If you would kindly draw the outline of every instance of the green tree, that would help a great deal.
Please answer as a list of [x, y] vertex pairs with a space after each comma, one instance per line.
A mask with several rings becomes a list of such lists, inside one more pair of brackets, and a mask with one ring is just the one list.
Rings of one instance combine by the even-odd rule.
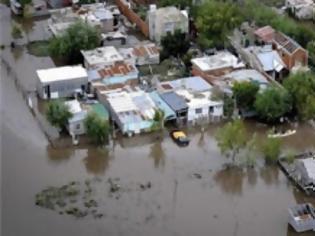
[[292, 108], [290, 94], [284, 89], [273, 86], [266, 89], [262, 92], [257, 94], [256, 100], [254, 104], [255, 108], [256, 111], [259, 117], [267, 121], [268, 122], [274, 122], [286, 114], [290, 112]]
[[68, 123], [68, 120], [72, 117], [72, 113], [70, 111], [68, 106], [61, 100], [52, 100], [47, 104], [45, 113], [46, 115], [47, 120], [54, 126], [61, 129], [65, 129]]
[[247, 0], [240, 6], [245, 20], [251, 22], [255, 22], [259, 26], [271, 25], [275, 29], [282, 32], [287, 35], [291, 37], [299, 43], [302, 47], [306, 47], [307, 43], [310, 41], [315, 40], [315, 32], [312, 28], [300, 23], [297, 21], [291, 18], [285, 14], [279, 14], [271, 8], [265, 5], [261, 1], [255, 0]]
[[94, 112], [89, 112], [84, 122], [85, 127], [87, 135], [92, 139], [95, 143], [100, 145], [105, 143], [108, 141], [110, 129], [109, 122], [102, 118], [96, 113]]
[[290, 164], [293, 164], [295, 160], [296, 152], [294, 150], [290, 149], [286, 151], [285, 156], [285, 161]]
[[157, 130], [162, 130], [164, 127], [164, 123], [165, 115], [164, 111], [159, 109], [160, 110], [156, 110], [153, 118], [152, 130], [154, 131]]
[[234, 98], [236, 99], [236, 103], [239, 109], [250, 110], [252, 110], [254, 108], [254, 104], [256, 96], [259, 90], [259, 86], [257, 83], [251, 82], [236, 82], [235, 84], [234, 82], [232, 89]]
[[267, 138], [265, 142], [262, 145], [261, 149], [263, 154], [265, 158], [266, 163], [271, 164], [275, 164], [278, 159], [280, 155], [281, 149], [281, 140], [276, 138]]
[[209, 0], [204, 2], [205, 3], [198, 7], [196, 21], [196, 26], [198, 30], [198, 42], [202, 48], [215, 47], [220, 47], [225, 46], [228, 41], [227, 37], [234, 28], [239, 26], [242, 22], [242, 15], [240, 9], [236, 4], [229, 1], [223, 1]]
[[231, 96], [225, 95], [224, 94], [223, 100], [224, 104], [223, 109], [224, 116], [228, 118], [229, 120], [232, 116], [234, 111], [234, 102], [233, 98], [229, 97]]
[[178, 57], [182, 57], [188, 50], [190, 46], [190, 42], [186, 34], [181, 32], [180, 30], [174, 30], [176, 31], [172, 34], [169, 32], [164, 36], [161, 39], [162, 50], [161, 55], [161, 60], [165, 59], [171, 56]]
[[65, 59], [69, 64], [74, 64], [82, 62], [82, 56], [80, 50], [88, 50], [96, 48], [100, 45], [100, 34], [97, 29], [93, 27], [88, 24], [81, 21], [79, 21], [69, 27], [63, 35], [54, 38], [50, 40], [49, 50], [52, 55], [58, 57]]
[[20, 24], [14, 23], [13, 22], [12, 31], [11, 29], [11, 34], [14, 39], [17, 39], [22, 38], [22, 29]]
[[254, 133], [251, 139], [246, 143], [246, 148], [245, 146], [246, 151], [245, 156], [245, 162], [248, 167], [254, 167], [254, 166], [256, 163], [257, 147], [258, 141], [256, 133]]
[[314, 73], [308, 72], [298, 72], [300, 73], [293, 74], [287, 79], [284, 82], [284, 87], [288, 90], [290, 94], [293, 99], [293, 107], [295, 111], [298, 115], [301, 120], [307, 120], [315, 118], [315, 77]]
[[215, 136], [219, 147], [221, 151], [221, 153], [226, 155], [227, 157], [231, 157], [232, 159], [233, 164], [235, 164], [235, 159], [237, 155], [242, 149], [246, 147], [247, 140], [245, 127], [242, 121], [240, 120], [236, 120], [228, 123], [223, 126], [223, 127], [219, 129]]
[[307, 50], [309, 54], [309, 66], [313, 69], [311, 70], [315, 71], [315, 40], [311, 41], [307, 44]]

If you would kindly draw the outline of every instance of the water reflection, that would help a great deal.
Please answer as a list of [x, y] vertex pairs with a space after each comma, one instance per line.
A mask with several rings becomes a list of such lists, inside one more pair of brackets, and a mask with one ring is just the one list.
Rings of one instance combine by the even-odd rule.
[[162, 145], [162, 141], [161, 140], [157, 140], [150, 148], [150, 152], [149, 156], [153, 159], [154, 163], [154, 167], [157, 168], [164, 167], [165, 165], [165, 153]]
[[247, 172], [247, 180], [249, 184], [249, 185], [254, 186], [255, 186], [257, 182], [258, 176], [257, 170], [254, 168], [248, 168], [246, 174]]
[[234, 167], [229, 167], [231, 168], [227, 168], [220, 170], [215, 174], [214, 179], [224, 193], [235, 195], [240, 195], [242, 194], [244, 177], [246, 176], [242, 168]]
[[261, 179], [265, 182], [266, 185], [273, 185], [271, 184], [278, 185], [279, 183], [279, 170], [277, 166], [267, 166], [260, 169], [260, 175]]
[[48, 145], [46, 149], [46, 152], [48, 156], [49, 160], [50, 160], [55, 163], [59, 163], [67, 161], [69, 161], [70, 157], [74, 155], [75, 152], [73, 148], [69, 148], [57, 149], [49, 145]]
[[106, 172], [105, 171], [109, 166], [109, 162], [113, 157], [110, 151], [105, 148], [88, 148], [87, 151], [87, 156], [83, 159], [87, 172], [90, 173], [97, 175], [102, 175]]

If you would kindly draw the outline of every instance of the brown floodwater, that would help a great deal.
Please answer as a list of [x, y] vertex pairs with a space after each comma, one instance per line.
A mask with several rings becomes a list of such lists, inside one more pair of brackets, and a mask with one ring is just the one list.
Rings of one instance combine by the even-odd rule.
[[[187, 148], [181, 148], [175, 145], [167, 134], [143, 135], [132, 138], [119, 138], [110, 144], [107, 150], [94, 147], [55, 149], [50, 147], [44, 135], [26, 105], [11, 75], [1, 66], [1, 177], [2, 196], [1, 219], [3, 236], [37, 236], [76, 235], [80, 236], [93, 235], [173, 235], [212, 235], [267, 236], [298, 235], [287, 225], [288, 207], [304, 201], [315, 203], [314, 199], [309, 198], [295, 188], [277, 167], [265, 167], [259, 157], [256, 169], [238, 169], [226, 170], [222, 167], [227, 161], [219, 152], [214, 137], [217, 126], [208, 125], [202, 133], [199, 128], [187, 130], [192, 142]], [[72, 181], [83, 181], [95, 177], [99, 179], [98, 190], [94, 196], [100, 203], [99, 207], [105, 215], [100, 220], [89, 217], [79, 219], [35, 206], [35, 194], [50, 186], [61, 186]], [[37, 58], [27, 54], [26, 49], [21, 49], [21, 55], [16, 59], [10, 50], [6, 49], [2, 53], [16, 68], [17, 77], [23, 78], [22, 84], [29, 90], [34, 89], [36, 68], [46, 68], [52, 66], [50, 58]], [[284, 140], [284, 149], [307, 150], [315, 148], [315, 132], [309, 126], [303, 125], [298, 128], [297, 134]], [[121, 185], [132, 189], [122, 193], [119, 199], [112, 198], [106, 193], [105, 182], [110, 178], [120, 178]], [[265, 138], [266, 127], [253, 122], [247, 122], [248, 132], [256, 132], [261, 139]], [[5, 27], [7, 19], [7, 9], [1, 7], [1, 33]], [[153, 187], [141, 192], [133, 186], [150, 181]], [[194, 177], [195, 173], [201, 174], [201, 179]], [[311, 232], [299, 235], [315, 235]]]

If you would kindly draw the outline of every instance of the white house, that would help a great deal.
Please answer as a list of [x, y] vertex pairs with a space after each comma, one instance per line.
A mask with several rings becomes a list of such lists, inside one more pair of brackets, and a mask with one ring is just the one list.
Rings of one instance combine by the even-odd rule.
[[69, 133], [72, 135], [81, 135], [85, 133], [85, 130], [84, 121], [87, 115], [87, 111], [82, 109], [82, 108], [79, 102], [75, 98], [75, 100], [66, 101], [64, 105], [68, 106], [69, 110], [72, 114], [72, 117], [68, 120], [68, 124], [67, 128]]
[[160, 62], [160, 54], [159, 50], [155, 44], [150, 42], [146, 42], [135, 46], [131, 48], [122, 48], [118, 49], [119, 53], [125, 58], [125, 60], [137, 65], [141, 66], [142, 65], [155, 64], [159, 64]]
[[279, 54], [276, 50], [273, 50], [272, 45], [266, 45], [261, 47], [255, 46], [249, 47], [245, 49], [245, 51], [250, 59], [250, 65], [251, 63], [254, 68], [254, 63], [258, 66], [261, 71], [265, 71], [268, 74], [274, 79], [282, 78], [284, 73], [285, 73], [286, 67], [285, 63], [284, 63]]
[[147, 20], [149, 27], [149, 35], [150, 39], [155, 41], [160, 42], [162, 36], [166, 35], [168, 32], [173, 33], [177, 29], [184, 33], [189, 33], [189, 21], [187, 12], [180, 10], [173, 6], [166, 7], [157, 9], [155, 5], [151, 5], [147, 15]]
[[315, 4], [313, 0], [286, 0], [285, 3], [286, 8], [290, 10], [293, 15], [297, 18], [301, 20], [310, 20], [315, 19]]
[[123, 62], [124, 60], [123, 56], [121, 55], [115, 47], [111, 46], [106, 46], [108, 47], [101, 47], [91, 50], [85, 50], [87, 51], [82, 50], [81, 52], [84, 58], [84, 66], [89, 69], [93, 69], [104, 66], [112, 65], [116, 62]]
[[150, 131], [154, 121], [153, 120], [155, 113], [158, 109], [155, 103], [149, 94], [143, 91], [136, 87], [132, 89], [130, 89], [127, 87], [110, 90], [98, 91], [98, 95], [101, 102], [109, 109], [112, 119], [119, 128], [123, 134], [129, 135], [137, 134]]
[[88, 75], [86, 70], [80, 65], [75, 66], [68, 66], [45, 69], [38, 70], [36, 71], [38, 79], [37, 84], [37, 91], [40, 98], [45, 99], [58, 98], [69, 97], [73, 96], [77, 93], [82, 93], [86, 90], [88, 83]]
[[187, 119], [187, 124], [195, 124], [204, 122], [215, 121], [220, 120], [223, 116], [223, 101], [219, 100], [212, 99], [212, 91], [213, 87], [203, 79], [197, 76], [195, 77], [190, 77], [167, 82], [163, 82], [159, 84], [158, 89], [161, 93], [171, 92], [172, 91], [183, 98], [188, 106]]

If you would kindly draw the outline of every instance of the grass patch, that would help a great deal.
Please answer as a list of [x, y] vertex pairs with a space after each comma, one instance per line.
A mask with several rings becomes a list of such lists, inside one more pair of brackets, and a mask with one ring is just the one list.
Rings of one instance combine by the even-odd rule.
[[49, 41], [36, 41], [29, 43], [27, 46], [28, 52], [32, 55], [39, 57], [45, 57], [49, 56], [49, 49], [48, 51], [49, 45]]

